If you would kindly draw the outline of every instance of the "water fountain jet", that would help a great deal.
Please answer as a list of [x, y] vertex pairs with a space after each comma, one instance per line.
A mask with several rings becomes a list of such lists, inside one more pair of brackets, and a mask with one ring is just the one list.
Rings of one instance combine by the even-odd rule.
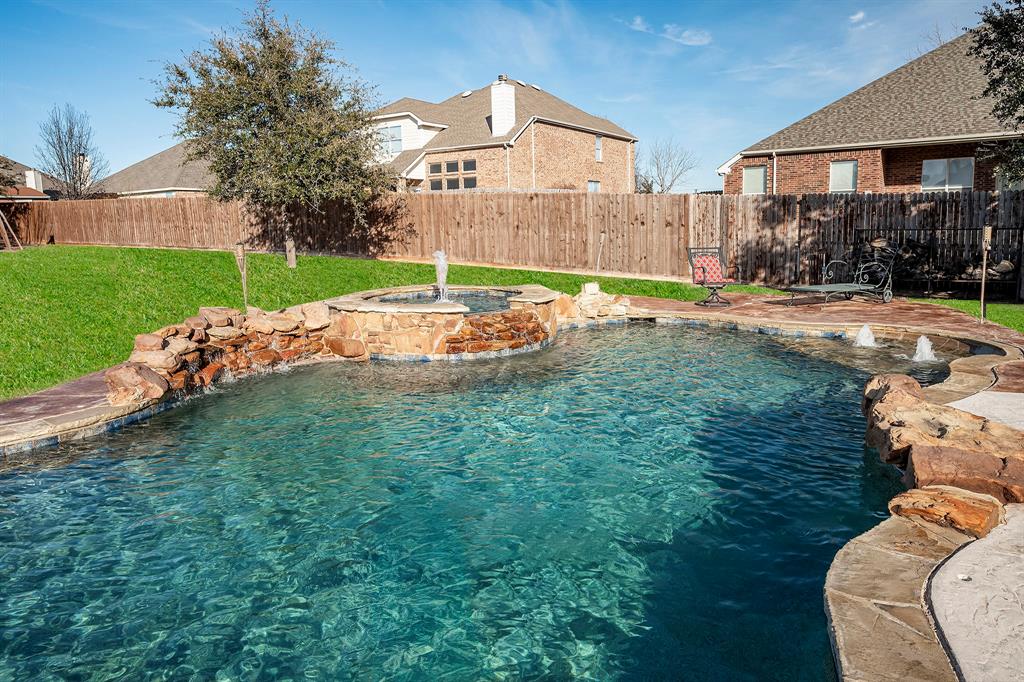
[[447, 259], [444, 250], [439, 250], [434, 252], [433, 256], [435, 261], [436, 281], [437, 294], [436, 303], [451, 303], [448, 293], [448, 287], [446, 282], [448, 267]]
[[915, 353], [911, 361], [917, 363], [930, 362], [935, 362], [937, 358], [934, 352], [932, 342], [925, 336], [923, 335], [918, 338]]
[[864, 324], [857, 334], [853, 342], [854, 347], [877, 347], [874, 335], [868, 324]]

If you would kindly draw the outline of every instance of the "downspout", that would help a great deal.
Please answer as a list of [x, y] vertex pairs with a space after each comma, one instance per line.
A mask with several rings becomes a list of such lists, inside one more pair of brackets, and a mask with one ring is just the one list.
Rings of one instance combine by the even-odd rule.
[[506, 189], [511, 190], [510, 163], [510, 145], [507, 143], [504, 144], [505, 154], [506, 180]]
[[772, 154], [772, 194], [777, 194], [777, 152], [773, 151]]

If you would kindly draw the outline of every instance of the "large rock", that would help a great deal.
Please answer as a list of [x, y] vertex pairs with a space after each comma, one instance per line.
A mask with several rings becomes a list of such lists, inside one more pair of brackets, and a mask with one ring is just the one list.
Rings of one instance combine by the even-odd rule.
[[108, 390], [107, 398], [112, 405], [143, 404], [160, 400], [169, 392], [170, 387], [167, 381], [148, 366], [140, 363], [129, 362], [112, 368], [105, 372], [104, 377]]
[[244, 335], [243, 331], [232, 326], [213, 326], [206, 330], [209, 336], [216, 339], [225, 340], [235, 339]]
[[991, 496], [945, 485], [933, 485], [917, 489], [913, 489], [898, 495], [889, 502], [889, 512], [908, 518], [917, 518], [966, 533], [974, 537], [984, 537], [993, 528], [1004, 520], [1005, 516], [1003, 503]]
[[224, 364], [216, 362], [211, 362], [195, 374], [193, 380], [197, 386], [207, 386], [211, 384], [221, 375], [225, 368]]
[[193, 352], [198, 348], [198, 344], [195, 342], [184, 337], [177, 336], [171, 338], [167, 341], [166, 350], [179, 355]]
[[136, 335], [134, 345], [134, 350], [139, 351], [158, 351], [163, 349], [164, 337], [158, 334], [150, 333]]
[[360, 337], [360, 328], [353, 314], [342, 312], [332, 319], [325, 333], [325, 335], [352, 339]]
[[200, 307], [199, 314], [206, 319], [211, 326], [216, 327], [223, 327], [231, 325], [236, 317], [240, 316], [240, 312], [234, 308], [222, 307]]
[[862, 413], [867, 415], [874, 404], [883, 398], [889, 393], [895, 391], [902, 391], [919, 400], [924, 400], [924, 394], [922, 388], [918, 382], [910, 376], [902, 374], [880, 374], [870, 377], [863, 390], [862, 405]]
[[950, 485], [989, 495], [1003, 502], [1024, 502], [1024, 432], [948, 406], [931, 403], [921, 397], [919, 388], [904, 381], [880, 381], [874, 383], [870, 397], [865, 390], [868, 427], [866, 437], [868, 444], [877, 449], [882, 460], [905, 468], [908, 486]]
[[250, 356], [252, 363], [259, 366], [270, 366], [281, 362], [282, 358], [279, 352], [273, 349], [265, 349], [251, 353]]
[[179, 367], [181, 361], [178, 355], [172, 352], [165, 350], [157, 351], [134, 351], [129, 358], [129, 362], [144, 364], [151, 368], [171, 372], [175, 370]]
[[561, 294], [555, 299], [554, 304], [555, 312], [558, 319], [573, 319], [579, 317], [580, 311], [572, 297], [566, 294]]
[[304, 325], [306, 329], [311, 331], [326, 328], [331, 323], [329, 306], [322, 302], [306, 303], [300, 307], [304, 318]]
[[626, 317], [630, 303], [628, 298], [622, 296], [609, 294], [601, 292], [597, 283], [592, 282], [585, 284], [580, 294], [575, 297], [574, 301], [580, 316], [587, 318], [621, 318]]
[[272, 334], [274, 331], [274, 327], [267, 319], [265, 315], [259, 315], [257, 316], [251, 316], [247, 318], [243, 325], [243, 329], [249, 332], [256, 332], [264, 334]]
[[300, 326], [300, 322], [296, 320], [294, 316], [286, 313], [276, 313], [266, 316], [266, 321], [270, 323], [274, 331], [281, 332], [290, 332], [296, 330]]
[[324, 343], [327, 349], [334, 354], [342, 357], [351, 358], [358, 358], [366, 355], [366, 348], [364, 343], [358, 340], [339, 337], [325, 336]]

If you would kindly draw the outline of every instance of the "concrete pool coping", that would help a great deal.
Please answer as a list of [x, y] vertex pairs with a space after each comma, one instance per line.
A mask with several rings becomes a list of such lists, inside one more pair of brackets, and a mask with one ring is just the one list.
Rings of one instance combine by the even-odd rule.
[[[885, 305], [854, 300], [786, 307], [782, 298], [732, 295], [733, 307], [709, 310], [688, 302], [634, 296], [624, 317], [563, 320], [557, 325], [563, 329], [648, 320], [659, 323], [715, 327], [773, 335], [849, 338], [864, 324], [869, 324], [878, 337], [889, 338], [925, 334], [937, 342], [992, 346], [1003, 354], [965, 356], [950, 363], [950, 376], [943, 382], [924, 390], [928, 401], [945, 404], [970, 399], [983, 405], [998, 402], [1005, 411], [1006, 402], [1024, 398], [1024, 335], [996, 324], [982, 325], [968, 315], [939, 306], [901, 301]], [[948, 652], [930, 624], [930, 613], [920, 598], [893, 600], [885, 591], [898, 588], [910, 595], [921, 595], [934, 564], [926, 570], [921, 561], [933, 559], [934, 547], [915, 559], [912, 550], [893, 551], [893, 542], [907, 549], [922, 532], [945, 551], [936, 563], [963, 546], [943, 528], [927, 528], [893, 516], [842, 548], [831, 568], [849, 581], [859, 574], [864, 588], [856, 594], [826, 584], [826, 609], [837, 665], [844, 679], [864, 680], [868, 670], [877, 669], [881, 679], [955, 679], [947, 659], [956, 655]], [[50, 389], [0, 404], [0, 468], [30, 462], [33, 450], [122, 428], [176, 405], [174, 400], [140, 406], [110, 406], [101, 371]], [[372, 291], [324, 301], [337, 310], [357, 310], [362, 305], [388, 307], [374, 312], [440, 312], [435, 304], [383, 304], [364, 300]], [[509, 301], [551, 303], [559, 294], [548, 289], [528, 285], [504, 288], [521, 292]], [[913, 566], [914, 570], [881, 572], [882, 580], [874, 579], [885, 557]], [[869, 552], [870, 538], [881, 538], [883, 546]], [[451, 313], [465, 314], [466, 307], [455, 304]], [[423, 286], [398, 289], [422, 292]], [[893, 636], [907, 646], [893, 646]], [[881, 669], [874, 661], [888, 661]], [[294, 364], [328, 361], [319, 359]]]
[[[347, 312], [356, 312], [438, 314], [472, 314], [467, 306], [457, 303], [425, 303], [389, 302], [370, 300], [382, 296], [419, 293], [433, 290], [435, 285], [413, 285], [409, 286], [384, 288], [357, 292], [323, 301], [331, 308]], [[510, 304], [520, 303], [543, 304], [555, 300], [560, 293], [539, 285], [525, 285], [510, 287], [459, 285], [449, 285], [449, 291], [500, 292], [513, 294], [507, 299]]]

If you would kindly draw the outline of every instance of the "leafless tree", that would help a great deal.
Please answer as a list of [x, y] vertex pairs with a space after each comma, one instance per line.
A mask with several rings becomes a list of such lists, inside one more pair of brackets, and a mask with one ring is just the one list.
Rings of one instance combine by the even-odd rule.
[[87, 198], [97, 193], [96, 181], [106, 175], [108, 167], [94, 140], [93, 132], [88, 115], [69, 104], [55, 106], [40, 126], [41, 143], [35, 148], [40, 169], [55, 180], [56, 188], [63, 198], [72, 199]]
[[15, 186], [17, 184], [17, 180], [11, 160], [3, 156], [0, 156], [0, 188], [11, 187]]
[[647, 152], [638, 154], [636, 164], [636, 179], [637, 191], [643, 193], [669, 193], [684, 182], [689, 174], [697, 165], [699, 161], [695, 154], [670, 138], [653, 140]]
[[951, 25], [948, 31], [942, 28], [936, 21], [931, 28], [926, 32], [920, 35], [918, 43], [909, 55], [909, 59], [915, 59], [945, 44], [957, 36], [962, 32], [956, 25]]

